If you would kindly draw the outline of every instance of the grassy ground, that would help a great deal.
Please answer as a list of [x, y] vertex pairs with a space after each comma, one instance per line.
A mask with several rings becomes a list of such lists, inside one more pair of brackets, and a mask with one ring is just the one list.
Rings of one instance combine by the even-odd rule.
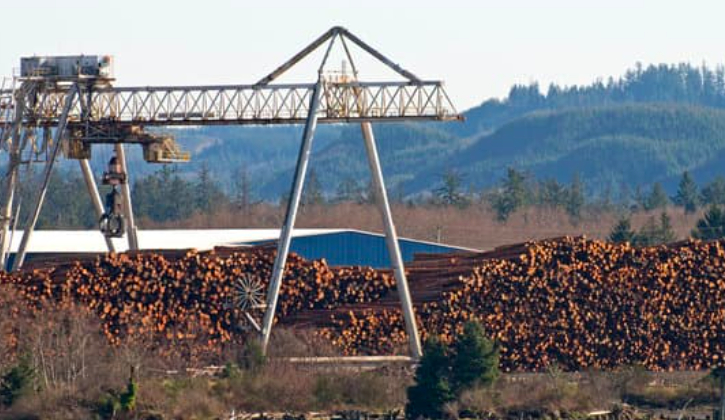
[[[108, 346], [81, 320], [72, 328], [50, 324], [32, 330], [33, 336], [22, 346], [28, 350], [20, 356], [8, 356], [2, 359], [0, 387], [0, 418], [76, 419], [81, 418], [200, 419], [224, 418], [231, 413], [295, 413], [357, 411], [389, 413], [401, 410], [405, 406], [407, 388], [412, 382], [412, 368], [388, 367], [370, 371], [326, 366], [322, 368], [291, 364], [277, 358], [263, 360], [254, 346], [225, 354], [227, 363], [216, 369], [188, 370], [184, 360], [160, 360], [148, 349], [133, 345], [118, 347]], [[683, 412], [709, 414], [719, 399], [717, 385], [703, 372], [652, 373], [636, 367], [623, 367], [613, 372], [591, 371], [568, 373], [552, 367], [545, 372], [533, 374], [504, 374], [492, 387], [471, 389], [447, 405], [446, 411], [451, 419], [469, 415], [480, 418], [562, 417], [580, 417], [597, 410], [619, 410], [627, 404], [644, 413], [667, 413], [675, 418]], [[291, 333], [277, 334], [272, 344], [272, 349], [283, 349], [302, 355], [309, 352]], [[27, 365], [25, 380], [17, 381], [9, 374], [23, 364]]]

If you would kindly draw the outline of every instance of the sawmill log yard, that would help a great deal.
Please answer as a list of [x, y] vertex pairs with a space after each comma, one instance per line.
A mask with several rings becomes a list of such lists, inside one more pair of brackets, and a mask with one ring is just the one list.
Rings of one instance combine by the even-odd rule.
[[288, 2], [103, 2], [38, 0], [3, 4], [1, 67], [10, 73], [0, 79], [0, 419], [449, 420], [725, 420], [725, 89], [725, 67], [722, 63], [722, 2], [636, 2], [544, 2], [444, 1]]

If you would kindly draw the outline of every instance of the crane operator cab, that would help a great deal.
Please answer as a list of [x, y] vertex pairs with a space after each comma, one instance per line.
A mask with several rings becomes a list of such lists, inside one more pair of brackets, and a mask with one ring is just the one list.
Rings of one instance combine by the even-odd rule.
[[102, 184], [111, 186], [111, 191], [106, 195], [105, 212], [100, 218], [99, 225], [101, 232], [107, 237], [122, 237], [125, 231], [124, 204], [120, 189], [122, 184], [127, 183], [127, 176], [116, 156], [113, 156], [109, 162], [107, 170], [103, 173]]

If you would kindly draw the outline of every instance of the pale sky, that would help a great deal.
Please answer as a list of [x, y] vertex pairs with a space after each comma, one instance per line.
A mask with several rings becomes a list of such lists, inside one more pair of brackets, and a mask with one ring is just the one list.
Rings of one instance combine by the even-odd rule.
[[[637, 61], [647, 63], [705, 62], [712, 65], [725, 63], [725, 1], [721, 0], [608, 0], [604, 1], [568, 0], [510, 0], [506, 1], [472, 0], [407, 1], [381, 0], [220, 1], [91, 0], [0, 0], [0, 75], [9, 75], [21, 56], [65, 54], [114, 54], [117, 86], [140, 85], [249, 84], [257, 81], [330, 27], [340, 24], [424, 80], [443, 79], [458, 110], [465, 110], [489, 98], [504, 96], [512, 84], [538, 81], [542, 84], [585, 84], [597, 78], [620, 75]], [[397, 78], [381, 71], [375, 64], [362, 59], [359, 63], [362, 79]], [[283, 81], [314, 81], [316, 66], [312, 62]]]

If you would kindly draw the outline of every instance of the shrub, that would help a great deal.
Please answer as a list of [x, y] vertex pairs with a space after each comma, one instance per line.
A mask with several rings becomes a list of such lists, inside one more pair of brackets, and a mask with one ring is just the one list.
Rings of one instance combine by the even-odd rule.
[[424, 354], [415, 375], [415, 384], [408, 389], [408, 402], [406, 406], [406, 418], [410, 419], [427, 418], [442, 418], [445, 404], [455, 400], [449, 382], [448, 354], [443, 344], [434, 337], [427, 340], [424, 347]]
[[499, 351], [497, 346], [485, 336], [482, 326], [479, 322], [469, 322], [464, 325], [463, 335], [454, 343], [454, 351], [451, 364], [451, 380], [454, 390], [458, 395], [462, 391], [476, 385], [487, 386], [493, 383], [499, 375]]
[[35, 378], [35, 370], [30, 364], [27, 357], [22, 357], [17, 364], [4, 374], [0, 380], [0, 401], [5, 407], [10, 406], [23, 396], [30, 392]]
[[254, 339], [248, 339], [245, 343], [241, 354], [240, 367], [253, 372], [258, 372], [263, 367], [266, 362], [266, 358], [262, 347], [258, 340]]

